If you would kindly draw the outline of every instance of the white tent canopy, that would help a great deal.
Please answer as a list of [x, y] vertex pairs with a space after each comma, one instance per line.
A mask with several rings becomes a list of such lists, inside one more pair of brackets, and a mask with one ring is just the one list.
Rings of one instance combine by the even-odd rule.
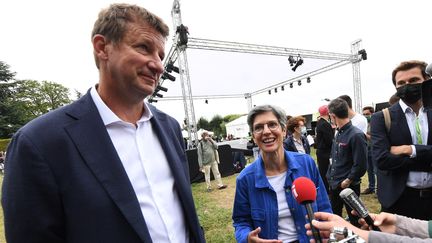
[[232, 134], [234, 138], [244, 138], [249, 136], [249, 127], [247, 123], [247, 115], [244, 115], [226, 124], [226, 129], [227, 135]]

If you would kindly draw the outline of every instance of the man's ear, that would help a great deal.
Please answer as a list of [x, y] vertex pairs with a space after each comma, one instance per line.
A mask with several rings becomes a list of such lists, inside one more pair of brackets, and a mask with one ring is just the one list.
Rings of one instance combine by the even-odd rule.
[[107, 47], [107, 43], [106, 38], [102, 35], [98, 34], [93, 37], [92, 42], [94, 50], [95, 56], [100, 60], [105, 60], [108, 58]]

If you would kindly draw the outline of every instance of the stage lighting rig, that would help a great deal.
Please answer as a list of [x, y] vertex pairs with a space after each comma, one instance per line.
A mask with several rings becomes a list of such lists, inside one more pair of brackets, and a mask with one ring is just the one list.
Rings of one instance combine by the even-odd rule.
[[277, 89], [276, 87], [274, 90], [274, 91], [276, 94], [278, 90]]
[[159, 97], [159, 98], [163, 98], [163, 95], [156, 92], [154, 92], [153, 95]]
[[268, 94], [271, 95], [271, 90], [268, 90]]
[[309, 83], [311, 82], [311, 78], [309, 77], [307, 77], [307, 81], [306, 79], [307, 83]]
[[290, 83], [290, 88], [293, 88], [293, 83]]
[[298, 80], [298, 86], [301, 86], [302, 82], [301, 84], [301, 80]]
[[283, 91], [285, 90], [284, 85], [281, 86], [281, 87], [282, 92]]

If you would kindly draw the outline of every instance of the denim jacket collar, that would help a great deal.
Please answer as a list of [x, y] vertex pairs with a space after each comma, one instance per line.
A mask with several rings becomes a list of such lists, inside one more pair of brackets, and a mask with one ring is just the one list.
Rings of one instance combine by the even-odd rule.
[[[258, 188], [271, 188], [271, 187], [265, 173], [264, 164], [264, 163], [261, 156], [260, 155], [256, 162], [255, 173], [255, 187]], [[297, 172], [297, 171], [300, 166], [300, 165], [293, 157], [292, 153], [285, 151], [285, 161], [287, 164], [287, 181], [290, 180], [292, 174]]]

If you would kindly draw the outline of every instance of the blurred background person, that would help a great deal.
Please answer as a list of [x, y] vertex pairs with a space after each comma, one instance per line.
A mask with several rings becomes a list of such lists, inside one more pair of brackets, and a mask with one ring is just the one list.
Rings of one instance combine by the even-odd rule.
[[285, 139], [284, 144], [283, 143], [285, 149], [289, 151], [302, 153], [305, 154], [310, 154], [310, 146], [308, 140], [306, 136], [307, 134], [307, 130], [305, 124], [306, 121], [304, 117], [300, 116], [296, 116], [289, 119], [287, 123], [287, 128], [290, 133], [290, 135]]
[[317, 122], [316, 129], [316, 136], [315, 140], [316, 154], [318, 165], [319, 171], [325, 185], [327, 191], [329, 191], [329, 185], [326, 176], [330, 162], [331, 151], [332, 143], [334, 136], [334, 131], [330, 123], [329, 113], [327, 105], [323, 105], [318, 109], [320, 116]]
[[364, 189], [361, 193], [362, 194], [374, 194], [376, 190], [376, 177], [375, 179], [376, 171], [376, 165], [372, 159], [371, 145], [370, 126], [370, 121], [371, 117], [375, 110], [372, 106], [367, 106], [362, 109], [363, 116], [366, 117], [368, 124], [367, 131], [366, 135], [368, 144], [367, 168], [368, 178], [368, 187]]

